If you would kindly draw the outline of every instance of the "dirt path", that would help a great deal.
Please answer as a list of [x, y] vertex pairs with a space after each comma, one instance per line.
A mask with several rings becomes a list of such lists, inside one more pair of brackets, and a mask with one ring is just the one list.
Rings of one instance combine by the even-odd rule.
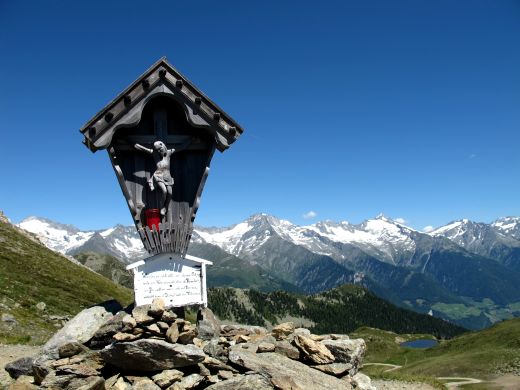
[[390, 372], [398, 369], [402, 367], [403, 366], [398, 365], [381, 363], [366, 363], [362, 365], [365, 366], [374, 365], [381, 366], [385, 366], [390, 367], [390, 368], [382, 372]]
[[374, 387], [375, 386], [379, 390], [436, 390], [435, 388], [425, 383], [411, 382], [407, 382], [395, 380], [382, 380], [378, 379], [370, 381]]
[[[481, 383], [484, 381], [476, 378], [460, 377], [437, 377], [436, 379], [443, 381], [448, 381], [444, 383], [448, 390], [455, 389], [462, 385], [475, 384]], [[364, 366], [373, 365], [391, 367], [384, 371], [385, 373], [393, 371], [398, 369], [403, 366], [398, 365], [382, 363], [365, 363]], [[511, 382], [513, 383], [515, 381], [510, 379], [504, 379], [504, 381]], [[499, 378], [494, 383], [498, 383]]]
[[4, 369], [5, 365], [12, 361], [16, 360], [22, 357], [28, 356], [32, 356], [36, 355], [40, 351], [40, 347], [36, 346], [20, 345], [4, 345], [0, 344], [0, 389], [6, 388], [12, 380]]
[[444, 383], [447, 387], [449, 389], [456, 389], [460, 386], [462, 385], [473, 384], [482, 383], [483, 381], [479, 379], [475, 378], [457, 377], [437, 377], [438, 380], [445, 381], [449, 381]]

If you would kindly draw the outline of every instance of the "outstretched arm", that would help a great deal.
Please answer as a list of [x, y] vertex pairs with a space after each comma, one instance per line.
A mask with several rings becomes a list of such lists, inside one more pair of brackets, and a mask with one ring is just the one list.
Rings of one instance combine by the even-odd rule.
[[149, 149], [139, 144], [135, 144], [134, 147], [138, 150], [151, 154], [153, 154], [153, 150], [151, 149]]
[[181, 151], [187, 148], [192, 142], [191, 136], [182, 144], [178, 147], [174, 149], [170, 149], [169, 152], [172, 153]]

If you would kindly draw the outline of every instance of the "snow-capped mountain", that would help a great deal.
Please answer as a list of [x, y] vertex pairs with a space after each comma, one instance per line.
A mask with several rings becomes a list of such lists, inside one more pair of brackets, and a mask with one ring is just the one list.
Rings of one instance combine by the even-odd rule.
[[49, 248], [64, 254], [69, 253], [76, 248], [80, 247], [88, 241], [93, 236], [95, 232], [83, 232], [71, 225], [66, 225], [51, 221], [47, 219], [32, 216], [25, 219], [18, 224], [19, 227], [34, 234]]
[[504, 217], [498, 219], [491, 224], [497, 231], [499, 231], [505, 235], [520, 240], [520, 217]]
[[[503, 218], [491, 224], [476, 223], [465, 220], [453, 222], [428, 234], [415, 230], [381, 215], [358, 224], [343, 222], [325, 221], [306, 226], [299, 226], [266, 214], [257, 214], [233, 226], [217, 228], [195, 227], [189, 252], [213, 260], [213, 280], [226, 284], [239, 283], [241, 287], [256, 286], [291, 289], [312, 293], [323, 291], [345, 283], [359, 283], [386, 299], [425, 313], [430, 310], [444, 318], [450, 318], [450, 305], [474, 305], [474, 302], [492, 301], [494, 305], [487, 314], [469, 315], [463, 319], [455, 318], [461, 325], [476, 328], [488, 325], [499, 318], [495, 315], [499, 310], [503, 319], [512, 314], [507, 305], [520, 301], [520, 253], [517, 239], [519, 218]], [[19, 223], [20, 227], [34, 233], [50, 248], [71, 255], [87, 251], [113, 255], [127, 264], [147, 256], [134, 227], [117, 226], [100, 231], [82, 231], [72, 226], [59, 224], [42, 218], [31, 217]], [[436, 306], [437, 302], [447, 306], [443, 314], [444, 306]]]
[[410, 235], [416, 231], [381, 215], [357, 225], [353, 225], [345, 221], [340, 222], [326, 221], [307, 226], [298, 226], [288, 221], [264, 214], [257, 214], [242, 222], [227, 228], [197, 228], [194, 237], [195, 242], [206, 242], [215, 245], [232, 254], [239, 256], [253, 252], [260, 247], [274, 234], [285, 240], [309, 250], [314, 253], [344, 259], [345, 255], [337, 244], [348, 244], [356, 247], [387, 262], [394, 263], [400, 258], [407, 255], [411, 256], [416, 249], [415, 244]]
[[[437, 229], [428, 234], [417, 231], [382, 215], [355, 225], [346, 221], [336, 222], [328, 220], [305, 226], [298, 226], [288, 221], [265, 214], [256, 214], [237, 224], [229, 227], [214, 228], [196, 227], [192, 239], [193, 244], [211, 244], [219, 247], [226, 252], [239, 257], [253, 259], [270, 238], [277, 238], [303, 248], [317, 255], [329, 256], [337, 261], [348, 262], [360, 251], [381, 261], [396, 265], [418, 267], [424, 266], [431, 248], [449, 245], [443, 238], [447, 238], [457, 245], [450, 248], [456, 251], [459, 246], [473, 253], [500, 261], [507, 257], [506, 265], [511, 262], [509, 257], [520, 258], [516, 251], [520, 249], [520, 240], [514, 237], [520, 234], [520, 218], [510, 217], [499, 219], [491, 224], [478, 223], [467, 220], [455, 221]], [[18, 226], [38, 236], [43, 243], [52, 249], [65, 254], [74, 254], [87, 251], [108, 253], [129, 263], [147, 256], [134, 227], [118, 225], [108, 229], [96, 231], [81, 231], [74, 226], [62, 224], [38, 217], [29, 217], [18, 224]]]
[[520, 237], [520, 218], [509, 218], [502, 218], [490, 224], [475, 222], [465, 219], [452, 222], [433, 231], [430, 234], [437, 237], [441, 236], [447, 238], [456, 243], [470, 252], [493, 259], [512, 269], [520, 270], [520, 240], [516, 237]]
[[133, 226], [126, 226], [118, 225], [108, 229], [96, 231], [81, 231], [77, 228], [71, 225], [65, 225], [43, 218], [31, 216], [25, 219], [18, 224], [19, 227], [29, 232], [34, 234], [49, 248], [63, 254], [72, 255], [83, 252], [89, 251], [112, 255], [126, 262], [132, 262], [144, 258], [147, 254], [138, 235]]

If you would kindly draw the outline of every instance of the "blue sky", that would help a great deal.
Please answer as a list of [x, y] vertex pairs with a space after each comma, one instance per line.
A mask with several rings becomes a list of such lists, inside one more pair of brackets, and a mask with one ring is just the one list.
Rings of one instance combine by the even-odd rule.
[[[462, 217], [485, 222], [501, 216], [520, 214], [520, 2], [516, 1], [264, 1], [199, 1], [116, 2], [0, 1], [0, 41], [2, 89], [0, 96], [0, 208], [15, 221], [34, 214], [87, 229], [132, 223], [105, 151], [92, 154], [82, 144], [78, 129], [101, 108], [159, 58], [164, 56], [245, 128], [244, 136], [229, 150], [215, 155], [196, 223], [217, 226], [233, 224], [256, 212], [265, 212], [302, 224], [324, 219], [345, 220], [356, 223], [382, 212], [389, 217], [402, 218], [412, 227], [437, 226]], [[311, 210], [317, 215], [313, 218], [302, 217]]]

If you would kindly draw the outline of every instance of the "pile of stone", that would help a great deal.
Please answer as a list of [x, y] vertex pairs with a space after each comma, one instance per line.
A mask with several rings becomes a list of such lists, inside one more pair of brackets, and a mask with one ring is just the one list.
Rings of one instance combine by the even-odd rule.
[[41, 355], [34, 358], [24, 358], [7, 365], [6, 369], [15, 380], [10, 389], [130, 390], [233, 389], [289, 389], [294, 390], [317, 389], [373, 389], [369, 378], [358, 372], [367, 346], [362, 339], [350, 339], [345, 335], [314, 335], [306, 328], [295, 328], [294, 323], [284, 323], [274, 327], [270, 333], [263, 327], [239, 325], [222, 325], [208, 308], [199, 309], [197, 324], [193, 324], [166, 308], [162, 299], [157, 299], [151, 304], [124, 310], [114, 302], [84, 310], [59, 330], [43, 348]]

